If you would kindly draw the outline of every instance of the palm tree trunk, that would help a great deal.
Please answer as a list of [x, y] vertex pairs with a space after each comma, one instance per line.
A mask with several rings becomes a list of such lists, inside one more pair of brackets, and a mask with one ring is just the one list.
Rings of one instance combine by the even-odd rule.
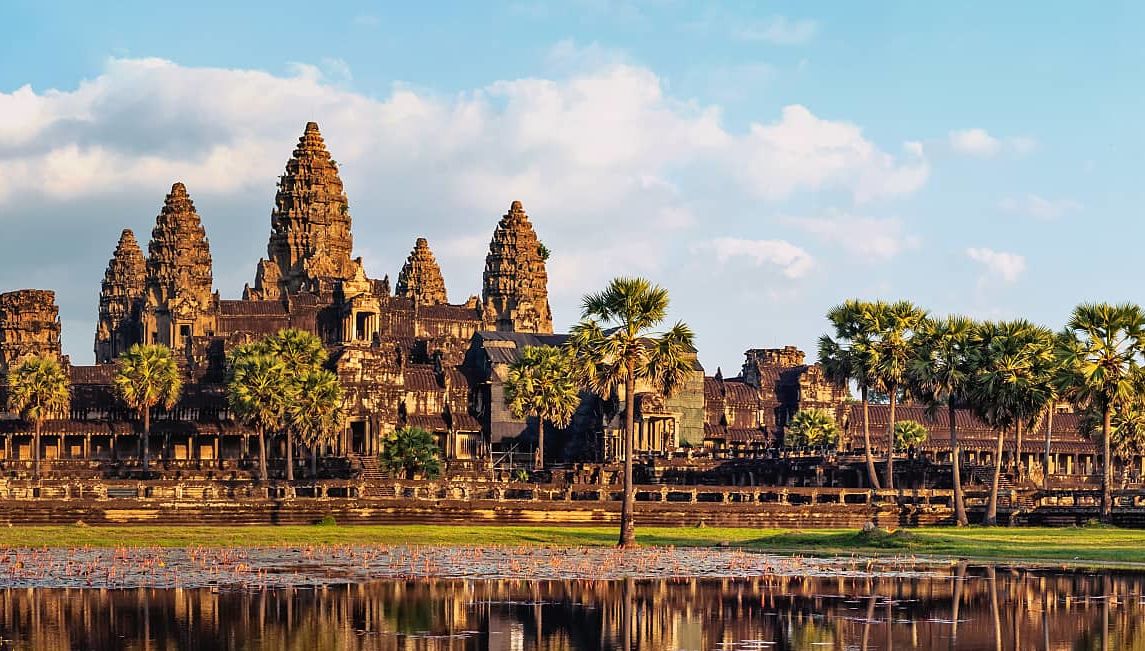
[[265, 481], [268, 479], [267, 474], [265, 429], [260, 427], [258, 431], [259, 451], [259, 476], [260, 480]]
[[635, 539], [633, 515], [635, 496], [633, 482], [635, 383], [633, 364], [630, 360], [627, 364], [627, 374], [625, 380], [625, 401], [626, 405], [625, 412], [623, 487], [619, 549], [635, 547], [636, 543]]
[[293, 437], [290, 430], [286, 429], [284, 433], [286, 448], [286, 481], [294, 481], [293, 456]]
[[534, 468], [537, 470], [543, 469], [544, 461], [544, 419], [541, 413], [539, 411], [537, 415], [538, 423], [538, 435], [537, 448], [535, 454]]
[[1047, 418], [1047, 424], [1045, 446], [1043, 460], [1043, 489], [1048, 490], [1049, 486], [1050, 465], [1051, 445], [1051, 439], [1053, 427], [1054, 407], [1051, 401]]
[[1103, 407], [1102, 435], [1103, 440], [1102, 489], [1101, 520], [1105, 523], [1110, 523], [1111, 517], [1112, 498], [1111, 493], [1112, 465], [1110, 436], [1111, 438], [1111, 422], [1112, 408], [1108, 404]]
[[1016, 448], [1012, 460], [1012, 465], [1014, 477], [1016, 482], [1021, 480], [1022, 476], [1022, 472], [1021, 453], [1023, 441], [1024, 428], [1021, 420], [1019, 420], [1016, 430]]
[[311, 474], [312, 478], [317, 479], [317, 469], [318, 449], [319, 445], [316, 441], [310, 448]]
[[949, 425], [952, 456], [952, 468], [955, 518], [957, 526], [967, 526], [968, 518], [965, 508], [961, 479], [961, 450], [957, 434], [956, 415], [954, 400], [948, 400], [948, 409]]
[[894, 428], [896, 415], [897, 391], [897, 387], [891, 385], [889, 393], [890, 394], [889, 413], [887, 462], [885, 472], [885, 485], [887, 489], [894, 490], [894, 458], [895, 436]]
[[988, 503], [986, 515], [983, 523], [989, 526], [993, 526], [997, 524], [997, 509], [998, 495], [1002, 463], [1002, 455], [1005, 430], [1000, 428], [998, 431], [995, 457], [994, 462], [994, 471]]
[[874, 462], [871, 447], [869, 420], [869, 410], [868, 387], [864, 385], [860, 388], [863, 414], [863, 432], [866, 461], [869, 479], [871, 487], [876, 490], [880, 489], [880, 484]]
[[141, 444], [141, 456], [143, 477], [146, 478], [148, 476], [149, 464], [149, 449], [150, 427], [150, 407], [144, 407], [141, 411], [143, 426], [143, 432]]
[[33, 478], [38, 480], [40, 477], [40, 456], [41, 440], [42, 418], [38, 418], [34, 421], [33, 462]]

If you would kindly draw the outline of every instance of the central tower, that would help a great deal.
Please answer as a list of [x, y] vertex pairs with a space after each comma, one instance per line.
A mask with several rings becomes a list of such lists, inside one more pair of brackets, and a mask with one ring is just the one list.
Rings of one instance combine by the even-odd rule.
[[245, 292], [245, 298], [262, 299], [281, 299], [301, 291], [317, 291], [320, 279], [345, 280], [353, 279], [360, 269], [360, 262], [351, 258], [352, 248], [351, 221], [347, 200], [337, 166], [327, 149], [316, 122], [308, 122], [279, 182], [271, 219], [271, 233], [268, 245], [268, 259], [260, 260], [254, 288]]

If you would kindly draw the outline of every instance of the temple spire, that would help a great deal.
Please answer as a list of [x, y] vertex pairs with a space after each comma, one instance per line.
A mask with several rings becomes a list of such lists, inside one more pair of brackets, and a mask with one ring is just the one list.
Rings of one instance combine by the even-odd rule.
[[483, 316], [486, 326], [496, 330], [537, 333], [552, 333], [552, 318], [547, 293], [546, 250], [540, 242], [520, 201], [513, 201], [508, 212], [503, 216], [495, 230], [491, 240], [484, 273], [482, 294]]
[[146, 260], [132, 230], [124, 229], [107, 267], [101, 286], [95, 347], [95, 358], [97, 363], [108, 363], [139, 340], [138, 319], [147, 279]]
[[413, 299], [416, 304], [422, 306], [448, 303], [447, 294], [440, 268], [425, 238], [417, 238], [415, 246], [398, 276], [395, 295]]
[[317, 288], [320, 279], [346, 280], [355, 277], [360, 265], [352, 257], [351, 219], [347, 200], [337, 166], [327, 148], [316, 122], [308, 122], [280, 179], [271, 218], [271, 234], [268, 244], [268, 258], [260, 261], [255, 286], [249, 293], [254, 298], [269, 299]]

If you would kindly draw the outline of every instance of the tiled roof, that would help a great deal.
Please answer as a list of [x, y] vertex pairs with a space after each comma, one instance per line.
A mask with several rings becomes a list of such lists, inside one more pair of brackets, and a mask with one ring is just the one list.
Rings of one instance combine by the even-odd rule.
[[115, 373], [115, 366], [111, 364], [101, 364], [103, 365], [85, 366], [74, 366], [70, 367], [70, 377], [73, 385], [92, 384], [107, 385], [112, 384]]
[[275, 300], [219, 300], [220, 315], [225, 316], [286, 316], [288, 312], [286, 304]]

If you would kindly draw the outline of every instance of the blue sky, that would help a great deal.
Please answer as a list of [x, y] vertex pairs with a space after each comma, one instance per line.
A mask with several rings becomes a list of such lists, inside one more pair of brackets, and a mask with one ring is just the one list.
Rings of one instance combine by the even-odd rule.
[[214, 3], [161, 7], [154, 3], [6, 3], [0, 10], [0, 258], [0, 290], [42, 286], [59, 292], [67, 351], [79, 362], [90, 361], [99, 278], [123, 226], [145, 238], [170, 183], [185, 180], [211, 237], [216, 285], [224, 297], [237, 297], [265, 248], [275, 181], [307, 119], [317, 119], [347, 183], [358, 251], [372, 275], [396, 274], [417, 235], [426, 235], [441, 262], [452, 301], [479, 292], [483, 253], [494, 224], [513, 199], [521, 199], [552, 254], [552, 302], [559, 328], [576, 319], [578, 298], [618, 273], [647, 275], [673, 292], [673, 316], [693, 324], [707, 368], [738, 369], [743, 349], [796, 344], [810, 351], [831, 305], [849, 297], [909, 298], [938, 313], [961, 312], [984, 318], [1023, 316], [1057, 327], [1077, 301], [1102, 299], [1145, 301], [1135, 267], [1141, 236], [1145, 51], [1140, 3], [703, 3], [582, 0], [564, 2], [456, 3], [425, 10], [414, 3]]

